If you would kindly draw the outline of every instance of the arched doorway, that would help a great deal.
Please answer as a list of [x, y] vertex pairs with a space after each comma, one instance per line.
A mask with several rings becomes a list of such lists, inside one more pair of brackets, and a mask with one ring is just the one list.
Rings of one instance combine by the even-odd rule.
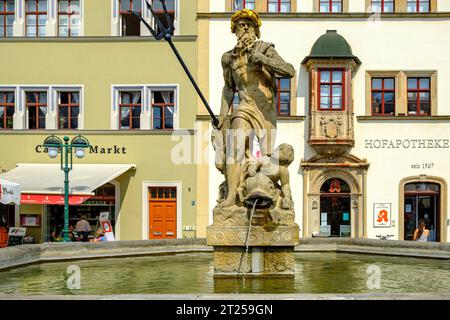
[[339, 237], [351, 237], [351, 216], [350, 195], [351, 191], [349, 185], [344, 180], [337, 178], [332, 178], [325, 181], [322, 185], [320, 191], [320, 232], [322, 236]]
[[427, 241], [440, 242], [442, 237], [441, 232], [441, 217], [440, 206], [441, 196], [440, 198], [441, 190], [440, 185], [436, 183], [424, 182], [415, 182], [405, 184], [404, 191], [404, 240], [413, 240], [413, 236], [415, 229], [419, 226], [419, 221], [423, 219], [425, 222], [426, 228], [431, 231]]

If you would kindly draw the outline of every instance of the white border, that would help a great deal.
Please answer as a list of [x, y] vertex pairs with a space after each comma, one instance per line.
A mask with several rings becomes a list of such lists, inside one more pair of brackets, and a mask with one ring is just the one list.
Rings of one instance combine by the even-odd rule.
[[148, 232], [149, 228], [149, 210], [148, 201], [149, 203], [148, 194], [148, 187], [176, 187], [177, 192], [177, 196], [176, 200], [177, 204], [177, 213], [176, 217], [177, 221], [177, 238], [182, 238], [182, 181], [168, 182], [163, 182], [143, 181], [142, 186], [142, 240], [149, 240], [149, 236]]

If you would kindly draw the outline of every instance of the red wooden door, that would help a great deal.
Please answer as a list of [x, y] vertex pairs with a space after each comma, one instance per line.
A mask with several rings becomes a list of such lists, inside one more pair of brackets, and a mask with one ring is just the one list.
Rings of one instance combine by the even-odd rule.
[[175, 238], [177, 237], [176, 230], [176, 218], [177, 214], [176, 209], [176, 188], [159, 187], [149, 188], [149, 239], [160, 239]]

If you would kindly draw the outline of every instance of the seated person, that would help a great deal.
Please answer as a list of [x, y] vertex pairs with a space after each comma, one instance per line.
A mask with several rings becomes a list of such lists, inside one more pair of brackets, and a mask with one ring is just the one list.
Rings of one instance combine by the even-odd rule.
[[56, 231], [52, 231], [50, 234], [49, 241], [51, 242], [55, 242], [57, 238], [56, 235]]
[[74, 226], [72, 225], [70, 225], [69, 227], [70, 233], [69, 231], [69, 236], [72, 241], [79, 241], [80, 237], [78, 233], [75, 230]]
[[95, 232], [95, 237], [90, 241], [92, 242], [107, 241], [104, 231], [101, 225], [100, 225]]

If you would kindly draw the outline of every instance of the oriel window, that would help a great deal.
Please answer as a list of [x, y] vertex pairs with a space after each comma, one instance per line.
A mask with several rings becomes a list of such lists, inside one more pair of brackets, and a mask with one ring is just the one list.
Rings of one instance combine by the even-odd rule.
[[29, 37], [41, 37], [46, 35], [47, 8], [47, 0], [26, 0], [26, 35]]
[[319, 110], [344, 110], [344, 95], [343, 91], [344, 85], [344, 69], [319, 69]]
[[140, 129], [140, 119], [142, 106], [141, 91], [126, 91], [120, 92], [119, 104], [120, 116], [120, 129], [125, 130]]
[[395, 78], [372, 78], [371, 82], [372, 102], [372, 115], [395, 115]]
[[0, 92], [0, 130], [3, 129], [13, 129], [13, 117], [15, 109], [15, 101], [14, 92]]
[[80, 22], [80, 0], [59, 0], [58, 5], [58, 35], [61, 37], [68, 37], [79, 36]]
[[175, 109], [174, 98], [174, 91], [152, 91], [152, 113], [153, 129], [173, 129], [174, 113]]
[[79, 99], [80, 95], [79, 92], [58, 92], [58, 129], [78, 129], [78, 118], [80, 110], [80, 104]]
[[47, 92], [26, 92], [26, 101], [28, 124], [28, 129], [45, 129], [45, 119], [47, 111]]
[[13, 0], [0, 0], [0, 37], [12, 37], [13, 35], [13, 25], [15, 18], [15, 4]]
[[408, 115], [423, 116], [430, 115], [430, 78], [418, 78], [412, 77], [408, 79], [408, 93], [407, 91], [408, 99]]

